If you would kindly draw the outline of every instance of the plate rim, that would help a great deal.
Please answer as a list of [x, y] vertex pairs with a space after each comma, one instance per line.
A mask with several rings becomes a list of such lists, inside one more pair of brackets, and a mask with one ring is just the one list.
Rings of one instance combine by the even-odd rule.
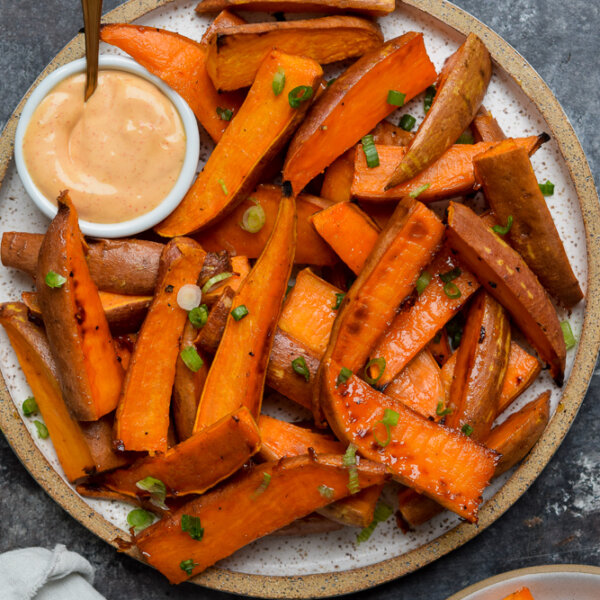
[[[579, 141], [565, 113], [551, 90], [529, 63], [507, 42], [474, 16], [446, 0], [398, 0], [431, 16], [463, 35], [474, 32], [481, 38], [489, 50], [496, 65], [503, 69], [537, 108], [545, 120], [565, 162], [578, 197], [585, 230], [587, 253], [588, 283], [583, 327], [571, 374], [564, 388], [558, 408], [537, 444], [499, 491], [482, 506], [477, 524], [463, 523], [420, 547], [401, 555], [374, 564], [344, 571], [292, 576], [255, 575], [213, 567], [190, 580], [207, 588], [254, 597], [287, 598], [312, 598], [346, 594], [374, 587], [414, 571], [459, 547], [489, 526], [519, 499], [549, 462], [566, 435], [586, 395], [600, 346], [600, 320], [595, 323], [591, 315], [600, 315], [600, 247], [595, 247], [592, 240], [600, 238], [600, 204], [589, 165]], [[100, 515], [66, 484], [41, 453], [22, 421], [8, 392], [4, 379], [0, 373], [0, 427], [11, 447], [27, 470], [53, 500], [93, 533], [116, 548], [123, 532]], [[10, 117], [0, 136], [0, 186], [12, 157], [16, 125], [25, 102], [33, 90], [46, 75], [62, 64], [84, 56], [83, 34], [77, 34], [53, 59], [38, 76]], [[102, 17], [103, 23], [131, 21], [168, 4], [174, 0], [129, 0]], [[128, 549], [127, 554], [141, 561], [141, 554], [135, 549]]]

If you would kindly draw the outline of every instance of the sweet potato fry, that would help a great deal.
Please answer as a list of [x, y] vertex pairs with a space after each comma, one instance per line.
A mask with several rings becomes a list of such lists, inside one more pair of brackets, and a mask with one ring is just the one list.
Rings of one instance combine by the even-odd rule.
[[473, 120], [485, 94], [492, 72], [492, 65], [489, 53], [480, 39], [471, 32], [461, 47], [447, 61], [440, 75], [436, 96], [408, 151], [395, 168], [393, 173], [386, 183], [385, 189], [389, 189], [413, 178], [434, 162], [454, 143]]
[[115, 446], [120, 450], [163, 452], [167, 451], [167, 435], [169, 424], [169, 409], [179, 350], [179, 343], [187, 318], [187, 312], [179, 307], [176, 299], [178, 291], [183, 285], [196, 283], [205, 254], [199, 245], [189, 238], [176, 238], [166, 245], [161, 258], [161, 270], [156, 294], [140, 331], [119, 400], [115, 423]]
[[496, 120], [488, 110], [482, 105], [480, 108], [471, 125], [474, 136], [475, 142], [500, 141], [506, 139], [506, 136]]
[[260, 447], [260, 435], [256, 423], [246, 408], [242, 407], [230, 415], [224, 417], [216, 423], [173, 447], [164, 454], [139, 459], [131, 465], [96, 477], [78, 487], [78, 492], [86, 496], [86, 489], [90, 488], [95, 498], [104, 490], [134, 499], [148, 497], [149, 493], [138, 487], [137, 483], [148, 477], [156, 478], [164, 484], [167, 496], [179, 496], [191, 494], [201, 494], [241, 468]]
[[349, 11], [374, 16], [383, 16], [393, 11], [395, 7], [395, 0], [272, 0], [202, 0], [195, 9], [200, 14], [220, 11], [227, 8], [244, 11], [275, 12], [299, 12], [304, 13]]
[[[457, 144], [450, 147], [434, 162], [413, 178], [387, 190], [385, 184], [397, 163], [401, 160], [408, 150], [404, 147], [376, 145], [379, 158], [379, 167], [368, 168], [362, 146], [359, 146], [355, 156], [354, 175], [351, 190], [351, 195], [369, 202], [390, 201], [403, 198], [412, 193], [417, 193], [420, 201], [428, 202], [461, 195], [472, 192], [476, 183], [473, 168], [474, 157], [498, 144], [494, 141], [475, 144]], [[513, 139], [514, 143], [525, 148], [528, 153], [532, 154], [549, 138], [545, 135]]]
[[[316, 89], [322, 76], [322, 69], [315, 61], [273, 50], [263, 61], [244, 104], [211, 155], [203, 170], [175, 211], [154, 229], [161, 235], [169, 237], [188, 233], [206, 227], [233, 210], [256, 186], [263, 167], [281, 150], [305, 114], [309, 101], [304, 101], [296, 108], [292, 107], [288, 99], [288, 93], [301, 85]], [[273, 78], [280, 68], [284, 71], [286, 78], [284, 91], [276, 97], [272, 88]]]
[[[256, 258], [260, 255], [273, 229], [281, 196], [281, 187], [263, 184], [258, 186], [254, 192], [227, 216], [220, 220], [213, 226], [205, 229], [194, 237], [208, 251], [228, 250], [232, 254], [243, 255], [251, 259]], [[331, 202], [306, 194], [302, 194], [296, 198], [297, 214], [297, 249], [295, 259], [296, 263], [322, 266], [334, 264], [337, 260], [336, 255], [316, 233], [309, 220], [310, 215], [329, 206]], [[247, 210], [256, 205], [261, 206], [265, 214], [265, 223], [259, 232], [251, 233], [242, 229], [243, 215]]]
[[[169, 578], [172, 583], [179, 583], [200, 572], [243, 546], [288, 524], [327, 504], [349, 495], [348, 482], [348, 469], [344, 467], [341, 456], [321, 456], [316, 459], [305, 456], [257, 465], [224, 485], [186, 504], [177, 511], [168, 515], [136, 536], [135, 542], [147, 561]], [[386, 473], [381, 466], [369, 461], [362, 461], [356, 467], [358, 475], [358, 486], [362, 488], [383, 483]], [[204, 534], [200, 544], [182, 529], [180, 520], [184, 514], [200, 519]], [[326, 486], [333, 491], [323, 496], [320, 486]], [[189, 565], [189, 570], [184, 570], [183, 566]]]
[[279, 214], [271, 236], [263, 252], [241, 287], [233, 302], [233, 309], [229, 315], [221, 342], [210, 369], [199, 404], [194, 431], [199, 431], [242, 406], [246, 406], [255, 417], [259, 415], [268, 360], [273, 343], [273, 334], [277, 325], [287, 284], [292, 267], [296, 241], [296, 229], [295, 202], [293, 197], [282, 197]]
[[352, 199], [351, 192], [351, 188], [354, 175], [354, 158], [355, 148], [351, 148], [333, 161], [327, 168], [324, 175], [321, 190], [321, 196], [334, 202], [348, 202]]
[[[239, 93], [219, 94], [210, 79], [206, 70], [206, 61], [207, 49], [205, 45], [173, 32], [156, 28], [129, 24], [109, 24], [101, 26], [101, 40], [116, 46], [130, 55], [139, 63], [166, 83], [182, 96], [213, 140], [218, 141], [231, 121], [223, 120], [217, 112], [217, 107], [231, 111], [236, 115], [243, 101], [243, 95]], [[227, 18], [220, 18], [221, 26], [245, 23], [242, 19], [226, 12]]]
[[234, 90], [252, 85], [260, 65], [266, 55], [274, 48], [292, 55], [301, 55], [314, 60], [322, 65], [362, 55], [380, 46], [384, 39], [378, 27], [370, 21], [358, 17], [346, 16], [332, 16], [306, 20], [279, 21], [245, 24], [234, 26], [216, 26], [207, 40], [208, 48], [206, 67], [209, 75], [218, 90]]
[[571, 267], [563, 245], [545, 200], [540, 190], [536, 176], [526, 151], [518, 147], [509, 140], [505, 140], [492, 149], [476, 157], [473, 162], [475, 175], [483, 190], [497, 221], [505, 225], [511, 219], [512, 224], [505, 238], [509, 243], [521, 256], [548, 292], [567, 308], [571, 308], [583, 298], [583, 294]]
[[66, 191], [58, 197], [58, 212], [48, 228], [40, 249], [36, 276], [38, 299], [50, 347], [55, 360], [63, 397], [73, 416], [79, 420], [94, 421], [115, 409], [120, 394], [124, 373], [118, 361], [113, 342], [96, 286], [91, 278], [84, 253], [83, 238], [79, 229], [77, 214]]
[[490, 230], [472, 210], [463, 205], [451, 202], [448, 211], [448, 225], [447, 236], [450, 246], [457, 252], [461, 261], [476, 274], [483, 287], [507, 309], [516, 324], [539, 354], [541, 358], [549, 364], [551, 373], [557, 385], [561, 386], [563, 382], [566, 355], [565, 342], [556, 312], [542, 286], [522, 258], [502, 240]]
[[326, 209], [314, 214], [310, 219], [313, 225], [319, 234], [355, 274], [359, 274], [363, 266], [376, 242], [381, 229], [356, 205], [348, 202], [339, 202]]
[[422, 34], [410, 32], [388, 42], [360, 58], [329, 86], [315, 103], [289, 145], [282, 178], [290, 182], [295, 193], [299, 193], [309, 181], [319, 174], [339, 156], [353, 146], [367, 133], [396, 108], [387, 102], [389, 89], [395, 90], [405, 95], [406, 102], [431, 85], [436, 77], [435, 69], [426, 52]]

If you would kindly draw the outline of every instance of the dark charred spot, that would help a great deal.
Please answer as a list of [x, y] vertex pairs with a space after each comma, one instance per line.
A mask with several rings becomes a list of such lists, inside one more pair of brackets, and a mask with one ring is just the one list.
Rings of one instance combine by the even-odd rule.
[[69, 277], [73, 278], [74, 276], [74, 275], [73, 271], [70, 271], [69, 276]]
[[492, 281], [488, 281], [488, 285], [493, 289], [494, 289], [498, 286], [497, 285], [496, 283]]
[[274, 12], [273, 15], [276, 21], [281, 22], [286, 20], [285, 16], [283, 12]]
[[247, 354], [249, 354], [249, 356], [253, 357], [256, 355], [251, 351]]
[[291, 197], [293, 194], [293, 189], [292, 185], [290, 181], [287, 180], [282, 183], [282, 189], [284, 197]]
[[478, 343], [482, 344], [485, 339], [486, 333], [485, 327], [483, 326], [481, 326], [480, 331], [478, 342]]
[[313, 447], [308, 447], [307, 452], [311, 460], [316, 461], [318, 460], [318, 456], [316, 452]]
[[232, 415], [232, 418], [236, 423], [239, 422], [239, 417], [236, 415]]
[[168, 293], [172, 293], [174, 289], [174, 286], [169, 284], [164, 289], [165, 292]]
[[517, 376], [516, 378], [516, 382], [519, 386], [523, 381], [523, 378], [521, 376]]

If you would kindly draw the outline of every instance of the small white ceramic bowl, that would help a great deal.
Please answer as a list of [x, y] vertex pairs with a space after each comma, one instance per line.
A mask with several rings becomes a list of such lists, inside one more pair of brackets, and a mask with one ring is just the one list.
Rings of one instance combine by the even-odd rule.
[[[125, 57], [109, 55], [99, 56], [99, 68], [126, 71], [137, 75], [152, 83], [171, 100], [180, 116], [186, 136], [186, 149], [183, 165], [175, 185], [161, 203], [149, 212], [128, 221], [117, 223], [96, 223], [80, 219], [79, 224], [82, 232], [88, 236], [113, 238], [129, 236], [151, 228], [165, 218], [178, 206], [194, 180], [198, 163], [200, 146], [198, 126], [195, 115], [180, 95], [133, 60]], [[39, 209], [49, 218], [53, 218], [57, 212], [57, 207], [41, 193], [31, 178], [24, 160], [22, 148], [24, 135], [30, 120], [36, 108], [51, 90], [61, 81], [74, 74], [84, 72], [86, 64], [85, 59], [79, 59], [63, 66], [54, 71], [43, 80], [32, 93], [25, 105], [19, 120], [15, 137], [15, 162], [19, 175], [28, 194]]]

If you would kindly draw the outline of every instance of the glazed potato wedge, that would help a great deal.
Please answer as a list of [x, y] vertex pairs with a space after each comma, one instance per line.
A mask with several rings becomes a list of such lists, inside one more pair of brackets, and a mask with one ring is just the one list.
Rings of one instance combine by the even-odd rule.
[[549, 364], [551, 373], [557, 385], [561, 386], [563, 382], [566, 354], [565, 342], [556, 311], [541, 284], [522, 258], [498, 236], [492, 232], [472, 210], [464, 205], [451, 202], [448, 211], [448, 227], [447, 234], [448, 242], [460, 259], [477, 277], [483, 287], [507, 309], [514, 321], [543, 360]]
[[[80, 421], [94, 421], [115, 409], [122, 386], [124, 374], [118, 361], [108, 323], [98, 294], [98, 290], [91, 278], [84, 252], [84, 242], [78, 224], [77, 214], [66, 191], [58, 197], [58, 212], [49, 226], [40, 248], [36, 276], [38, 299], [50, 347], [56, 364], [63, 397], [73, 415]], [[53, 283], [58, 277], [62, 279]]]
[[245, 11], [272, 12], [299, 12], [304, 13], [327, 12], [354, 12], [374, 16], [383, 16], [394, 11], [395, 5], [395, 0], [203, 0], [196, 6], [196, 11], [201, 14], [220, 11], [226, 9]]
[[439, 79], [436, 96], [408, 151], [395, 168], [384, 188], [389, 189], [413, 178], [439, 158], [459, 137], [472, 121], [480, 106], [488, 86], [492, 71], [491, 59], [488, 51], [482, 41], [471, 32], [461, 47], [446, 62]]
[[314, 104], [292, 140], [287, 153], [282, 177], [291, 183], [294, 193], [299, 193], [309, 181], [319, 174], [339, 156], [356, 144], [364, 135], [369, 133], [378, 123], [397, 108], [387, 102], [390, 89], [403, 93], [407, 102], [432, 84], [436, 77], [435, 69], [427, 54], [421, 33], [409, 32], [384, 44], [361, 57], [327, 88]]
[[[203, 170], [175, 211], [155, 228], [159, 235], [167, 237], [189, 233], [206, 227], [233, 210], [255, 188], [263, 168], [283, 147], [303, 117], [309, 103], [308, 99], [295, 108], [290, 105], [287, 94], [300, 85], [316, 89], [322, 77], [322, 68], [311, 59], [285, 54], [274, 49], [263, 61], [243, 106], [212, 153]], [[273, 78], [280, 68], [286, 73], [285, 89], [277, 97], [273, 91]]]
[[333, 16], [314, 19], [245, 24], [234, 26], [227, 25], [214, 27], [211, 35], [208, 40], [207, 70], [216, 88], [221, 91], [234, 90], [252, 85], [264, 57], [274, 48], [286, 53], [311, 58], [322, 65], [362, 55], [380, 46], [383, 42], [383, 37], [378, 27], [369, 21], [358, 17], [344, 16]]

